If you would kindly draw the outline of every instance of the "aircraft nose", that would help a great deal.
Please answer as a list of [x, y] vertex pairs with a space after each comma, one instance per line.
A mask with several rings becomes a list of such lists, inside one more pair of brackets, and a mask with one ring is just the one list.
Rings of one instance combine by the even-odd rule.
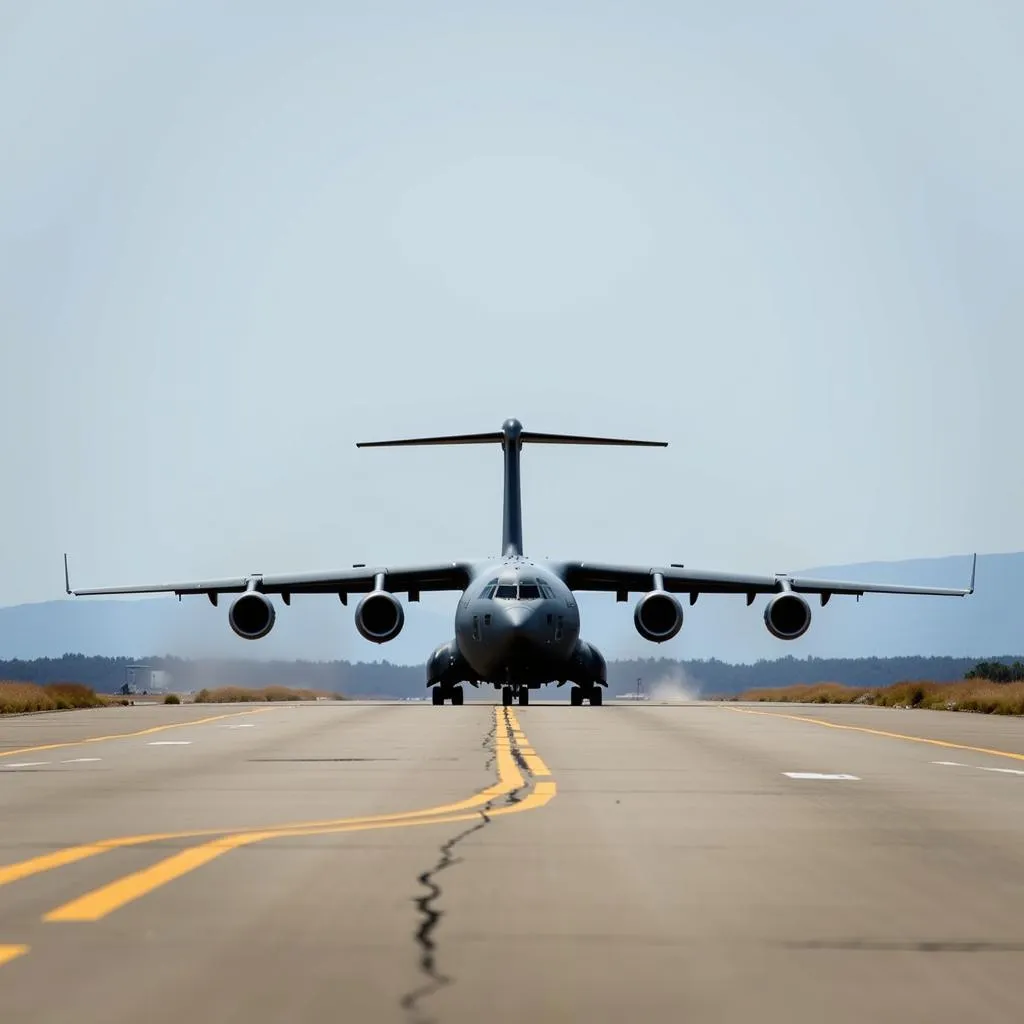
[[531, 616], [531, 609], [521, 606], [517, 606], [506, 609], [504, 617], [506, 624], [516, 631], [521, 630], [529, 620]]

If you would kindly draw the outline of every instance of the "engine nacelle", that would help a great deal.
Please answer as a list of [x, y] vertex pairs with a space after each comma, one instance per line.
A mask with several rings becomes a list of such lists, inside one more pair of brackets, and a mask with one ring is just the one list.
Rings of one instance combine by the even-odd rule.
[[683, 625], [683, 612], [681, 604], [675, 596], [663, 591], [654, 590], [644, 595], [637, 603], [634, 614], [634, 622], [637, 630], [644, 639], [658, 643], [668, 641], [677, 635]]
[[386, 591], [372, 591], [361, 600], [355, 611], [355, 620], [356, 628], [364, 639], [376, 643], [384, 643], [394, 639], [400, 632], [403, 627], [405, 618], [403, 606], [394, 595]]
[[253, 640], [259, 639], [267, 635], [273, 627], [276, 617], [275, 607], [263, 593], [250, 591], [237, 598], [230, 607], [228, 617], [230, 625], [235, 634], [244, 639]]
[[777, 638], [784, 640], [794, 640], [803, 635], [809, 627], [811, 620], [811, 612], [809, 604], [800, 596], [790, 591], [772, 596], [765, 610], [764, 621], [769, 631]]

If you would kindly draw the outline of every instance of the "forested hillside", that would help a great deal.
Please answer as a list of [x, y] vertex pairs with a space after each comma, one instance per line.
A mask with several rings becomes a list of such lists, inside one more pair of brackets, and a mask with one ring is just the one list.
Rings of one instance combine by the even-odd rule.
[[[344, 693], [348, 697], [418, 697], [426, 695], [424, 667], [396, 665], [387, 662], [309, 661], [192, 660], [157, 656], [139, 659], [94, 657], [70, 653], [60, 658], [0, 661], [0, 678], [28, 682], [78, 682], [92, 687], [98, 692], [114, 693], [125, 683], [127, 666], [144, 664], [169, 674], [169, 689], [186, 692], [219, 686], [261, 687], [275, 684]], [[738, 665], [716, 660], [639, 659], [609, 663], [610, 693], [635, 692], [638, 678], [643, 692], [698, 696], [727, 696], [756, 687], [770, 687], [819, 682], [839, 682], [850, 686], [879, 687], [906, 680], [960, 681], [978, 662], [979, 658], [917, 657], [830, 659], [790, 657]], [[1021, 661], [1021, 655], [989, 656], [986, 661], [1009, 666]], [[568, 688], [550, 688], [547, 694], [565, 696]]]

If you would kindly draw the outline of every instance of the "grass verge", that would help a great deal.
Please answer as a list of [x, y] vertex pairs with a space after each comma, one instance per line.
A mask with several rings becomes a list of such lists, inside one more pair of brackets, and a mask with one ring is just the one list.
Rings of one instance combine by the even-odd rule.
[[777, 688], [754, 689], [727, 699], [733, 701], [765, 701], [803, 703], [860, 704], [905, 708], [916, 708], [1010, 715], [1024, 715], [1024, 682], [1010, 683], [995, 683], [983, 680], [969, 680], [961, 682], [906, 681], [879, 688], [857, 688], [835, 683], [824, 683]]
[[106, 706], [109, 702], [98, 695], [89, 687], [75, 683], [56, 682], [41, 686], [36, 684], [7, 681], [0, 681], [0, 714], [60, 710]]
[[195, 693], [194, 703], [266, 702], [271, 701], [310, 701], [320, 699], [329, 699], [340, 700], [344, 699], [341, 694], [324, 692], [307, 689], [296, 689], [279, 686], [273, 686], [260, 689], [249, 689], [238, 687], [226, 687], [211, 689], [205, 688]]

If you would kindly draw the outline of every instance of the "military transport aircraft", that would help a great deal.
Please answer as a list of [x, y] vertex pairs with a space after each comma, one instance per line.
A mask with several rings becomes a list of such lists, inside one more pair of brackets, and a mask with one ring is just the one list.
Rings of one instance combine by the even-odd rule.
[[496, 432], [359, 443], [358, 447], [500, 443], [504, 453], [503, 551], [497, 559], [404, 567], [354, 565], [341, 571], [287, 575], [254, 574], [228, 579], [147, 586], [71, 590], [65, 554], [65, 591], [76, 596], [172, 592], [180, 596], [205, 594], [216, 607], [219, 594], [240, 593], [228, 609], [228, 624], [244, 640], [266, 637], [275, 623], [276, 610], [267, 595], [279, 595], [287, 606], [294, 594], [333, 594], [345, 605], [350, 594], [364, 594], [355, 610], [355, 626], [366, 640], [382, 644], [395, 638], [404, 626], [405, 612], [396, 594], [405, 593], [415, 603], [423, 591], [462, 591], [455, 615], [454, 638], [436, 649], [427, 662], [426, 673], [434, 704], [463, 704], [463, 683], [501, 688], [503, 704], [528, 704], [530, 691], [550, 682], [571, 683], [570, 703], [600, 705], [607, 682], [605, 660], [595, 646], [580, 637], [580, 617], [574, 591], [613, 591], [618, 602], [627, 602], [630, 593], [642, 593], [634, 608], [634, 625], [642, 637], [657, 644], [676, 637], [683, 623], [683, 608], [676, 594], [688, 594], [691, 606], [702, 593], [745, 595], [748, 606], [760, 594], [772, 595], [763, 615], [766, 628], [777, 638], [788, 641], [804, 635], [811, 622], [810, 606], [800, 593], [819, 594], [823, 606], [834, 594], [859, 596], [865, 593], [965, 596], [974, 592], [974, 567], [968, 589], [947, 589], [798, 578], [787, 574], [741, 575], [690, 569], [675, 563], [661, 567], [536, 560], [524, 554], [521, 509], [520, 456], [523, 443], [651, 446], [666, 447], [668, 443], [532, 432], [511, 418]]

